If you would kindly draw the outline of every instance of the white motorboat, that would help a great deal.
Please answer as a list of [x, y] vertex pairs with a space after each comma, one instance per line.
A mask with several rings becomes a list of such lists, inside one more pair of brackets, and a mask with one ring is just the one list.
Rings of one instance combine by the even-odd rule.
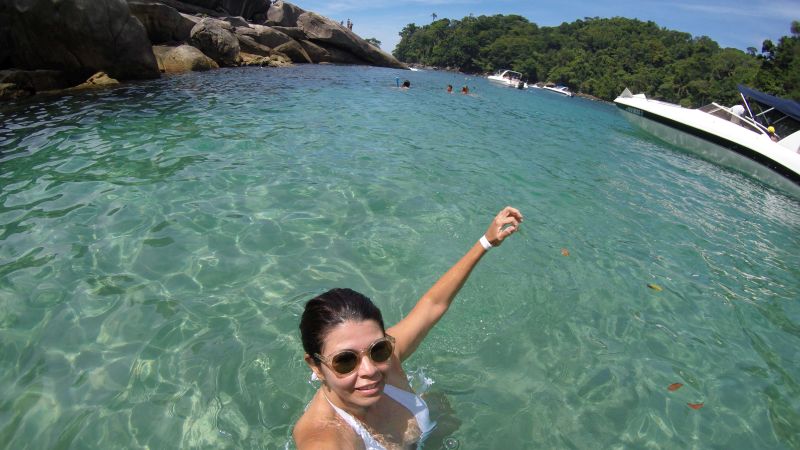
[[685, 108], [677, 105], [647, 98], [644, 94], [633, 95], [627, 88], [613, 101], [630, 121], [664, 141], [688, 150], [710, 161], [742, 172], [765, 183], [791, 193], [800, 199], [800, 103], [772, 96], [740, 85], [739, 89], [743, 104], [729, 108], [715, 103], [696, 109]]
[[508, 86], [520, 89], [525, 89], [529, 86], [523, 79], [522, 73], [511, 70], [501, 70], [486, 78], [492, 81], [502, 83]]
[[568, 88], [569, 87], [558, 85], [544, 85], [540, 88], [561, 94], [572, 98], [573, 94]]

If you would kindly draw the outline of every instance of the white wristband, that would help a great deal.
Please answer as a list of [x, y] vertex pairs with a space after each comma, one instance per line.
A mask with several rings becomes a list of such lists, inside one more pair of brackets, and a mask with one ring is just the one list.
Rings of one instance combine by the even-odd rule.
[[487, 251], [493, 247], [493, 246], [488, 240], [484, 234], [480, 239], [479, 241], [482, 247]]

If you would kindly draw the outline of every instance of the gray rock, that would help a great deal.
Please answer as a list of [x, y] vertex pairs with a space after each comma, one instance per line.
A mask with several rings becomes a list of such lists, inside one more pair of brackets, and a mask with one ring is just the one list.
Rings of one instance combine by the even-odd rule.
[[239, 41], [241, 52], [239, 53], [247, 53], [252, 55], [265, 56], [269, 56], [272, 52], [271, 48], [258, 43], [250, 36], [237, 34], [236, 36]]
[[253, 66], [284, 67], [291, 66], [292, 62], [287, 56], [280, 53], [274, 53], [269, 56], [262, 56], [245, 53], [241, 53], [243, 66]]
[[298, 26], [310, 40], [318, 44], [325, 43], [325, 48], [336, 47], [347, 51], [370, 64], [380, 66], [407, 69], [407, 66], [392, 56], [365, 41], [350, 30], [331, 20], [312, 12], [307, 12], [300, 15], [298, 19]]
[[10, 83], [33, 92], [38, 92], [63, 89], [73, 85], [63, 72], [55, 70], [27, 70], [12, 69], [0, 71], [0, 83]]
[[310, 58], [313, 63], [328, 63], [333, 62], [330, 52], [322, 47], [307, 40], [301, 40], [297, 42], [299, 42], [306, 52]]
[[215, 61], [221, 66], [236, 66], [239, 62], [239, 56], [240, 50], [239, 41], [232, 32], [233, 28], [229, 23], [222, 21], [209, 18], [203, 18], [191, 31], [190, 44]]
[[275, 4], [271, 5], [267, 13], [267, 21], [266, 25], [274, 26], [295, 27], [298, 19], [300, 15], [306, 12], [306, 11], [290, 3], [278, 0]]
[[328, 52], [330, 60], [325, 62], [340, 64], [361, 65], [369, 65], [370, 63], [347, 51], [331, 45], [327, 45], [323, 43], [318, 43], [316, 44]]
[[193, 71], [203, 71], [218, 68], [218, 64], [213, 60], [204, 54], [198, 49], [189, 45], [184, 44], [176, 47], [162, 46], [154, 46], [153, 49], [159, 64], [159, 69], [165, 73], [183, 73]]
[[281, 32], [270, 27], [253, 24], [247, 27], [238, 27], [234, 30], [236, 34], [241, 40], [241, 36], [247, 36], [251, 38], [259, 44], [270, 48], [274, 48], [292, 40], [291, 37]]
[[223, 15], [232, 16], [240, 16], [246, 19], [251, 19], [257, 15], [262, 16], [266, 14], [269, 7], [269, 0], [172, 0], [170, 6], [176, 7], [177, 4], [184, 4], [177, 8], [179, 11], [191, 13], [210, 12]]
[[[178, 0], [128, 0], [128, 2], [135, 1], [154, 4], [159, 3], [169, 6], [183, 13], [192, 14], [200, 14], [213, 17], [221, 16], [225, 15], [222, 12], [217, 10]], [[211, 0], [210, 3], [215, 5], [217, 0]], [[207, 4], [204, 2], [197, 2], [200, 4]]]
[[296, 27], [291, 27], [273, 26], [272, 29], [276, 30], [289, 36], [295, 40], [304, 40], [309, 38], [305, 34], [300, 28]]
[[233, 16], [240, 16], [251, 21], [256, 16], [262, 16], [268, 13], [268, 11], [270, 4], [268, 0], [221, 0], [221, 8], [229, 14]]
[[303, 47], [296, 41], [293, 40], [274, 48], [274, 51], [282, 53], [289, 57], [293, 62], [298, 63], [312, 63], [311, 59]]
[[172, 7], [159, 3], [155, 3], [136, 1], [128, 1], [131, 12], [144, 26], [151, 43], [156, 44], [187, 41], [190, 37], [190, 32], [196, 23]]
[[98, 72], [93, 75], [83, 83], [70, 89], [84, 89], [104, 87], [119, 84], [119, 81], [110, 77], [104, 72]]
[[35, 94], [35, 91], [31, 89], [27, 86], [21, 86], [14, 83], [0, 83], [0, 100], [11, 100], [29, 97]]
[[0, 4], [0, 29], [5, 29], [12, 39], [9, 61], [14, 67], [22, 69], [47, 69], [62, 70], [79, 82], [97, 71], [105, 71], [115, 78], [126, 79], [157, 78], [159, 73], [145, 28], [138, 19], [132, 16], [125, 0], [33, 0], [19, 1], [3, 0]]

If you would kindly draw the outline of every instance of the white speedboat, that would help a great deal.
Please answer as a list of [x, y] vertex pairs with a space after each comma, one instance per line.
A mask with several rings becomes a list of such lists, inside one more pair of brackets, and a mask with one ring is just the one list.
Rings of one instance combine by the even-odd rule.
[[715, 103], [696, 109], [685, 108], [677, 105], [647, 98], [644, 94], [633, 95], [627, 88], [614, 101], [630, 121], [664, 141], [688, 150], [710, 161], [742, 172], [765, 183], [789, 192], [800, 199], [800, 103], [772, 96], [740, 85], [739, 89], [743, 104], [729, 108]]
[[545, 85], [540, 88], [561, 94], [572, 98], [573, 94], [566, 86], [554, 85]]
[[525, 89], [529, 86], [523, 79], [523, 77], [521, 73], [511, 70], [501, 70], [496, 73], [486, 78], [492, 81], [502, 83], [508, 86], [520, 89]]

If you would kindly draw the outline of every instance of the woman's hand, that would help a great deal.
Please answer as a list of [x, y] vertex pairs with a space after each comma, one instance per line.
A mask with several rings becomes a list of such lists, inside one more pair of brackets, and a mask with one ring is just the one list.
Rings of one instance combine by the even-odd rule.
[[486, 239], [495, 247], [501, 245], [505, 239], [518, 230], [520, 224], [523, 220], [522, 214], [515, 208], [508, 206], [499, 212], [490, 225], [485, 234]]

